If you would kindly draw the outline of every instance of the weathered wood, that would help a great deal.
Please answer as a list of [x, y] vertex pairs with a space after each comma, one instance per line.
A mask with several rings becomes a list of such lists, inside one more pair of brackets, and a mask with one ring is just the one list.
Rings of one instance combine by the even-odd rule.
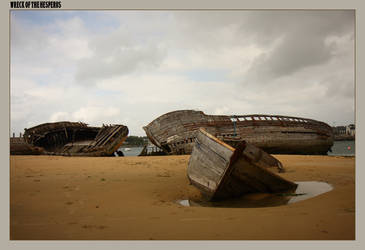
[[99, 127], [88, 127], [85, 123], [65, 122], [57, 122], [55, 123], [45, 123], [25, 130], [24, 137], [25, 141], [30, 145], [43, 148], [43, 154], [73, 156], [112, 156], [115, 151], [120, 147], [127, 137], [128, 133], [128, 128], [123, 125], [114, 125]]
[[162, 149], [169, 154], [190, 154], [194, 145], [194, 139], [199, 128], [204, 128], [205, 130], [219, 139], [234, 147], [242, 141], [245, 141], [258, 147], [271, 154], [327, 154], [333, 144], [333, 133], [332, 129], [328, 124], [318, 121], [304, 118], [284, 116], [262, 115], [226, 116], [222, 115], [207, 115], [200, 111], [188, 110], [179, 110], [162, 115], [154, 120], [143, 128], [151, 142]]
[[193, 150], [193, 152], [190, 157], [187, 171], [190, 181], [194, 183], [204, 190], [203, 191], [209, 194], [215, 192], [225, 171], [229, 168], [230, 160], [234, 152], [234, 148], [233, 148], [228, 145], [224, 145], [224, 143], [220, 143], [211, 136], [202, 130], [197, 136]]
[[[241, 142], [241, 144], [244, 143], [245, 147], [243, 153], [250, 161], [251, 162], [261, 167], [266, 168], [275, 166], [279, 171], [280, 172], [284, 172], [284, 169], [280, 161], [279, 162], [276, 158], [262, 150], [252, 145], [247, 143]], [[237, 144], [237, 148], [241, 147]]]
[[208, 200], [212, 200], [239, 196], [245, 193], [256, 192], [277, 192], [294, 189], [296, 184], [283, 178], [276, 174], [270, 169], [277, 168], [282, 171], [282, 165], [278, 160], [264, 152], [260, 149], [243, 141], [236, 149], [223, 142], [211, 135], [203, 129], [200, 129], [197, 134], [194, 147], [190, 157], [187, 172], [190, 182], [200, 189], [203, 194]]
[[42, 148], [33, 146], [25, 142], [23, 138], [21, 137], [13, 137], [11, 138], [10, 139], [10, 155], [38, 155], [43, 154], [44, 149]]

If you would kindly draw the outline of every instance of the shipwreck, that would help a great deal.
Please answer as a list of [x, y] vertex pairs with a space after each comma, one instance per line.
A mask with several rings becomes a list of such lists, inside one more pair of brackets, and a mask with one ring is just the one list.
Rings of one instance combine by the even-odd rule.
[[44, 152], [43, 148], [33, 146], [25, 142], [23, 137], [14, 137], [10, 138], [10, 155], [40, 155], [44, 153]]
[[326, 123], [310, 119], [286, 116], [257, 114], [249, 115], [236, 115], [232, 116], [222, 115], [207, 115], [200, 111], [188, 110], [180, 110], [167, 113], [155, 119], [143, 128], [150, 141], [168, 154], [191, 154], [198, 129], [203, 128], [209, 133], [233, 147], [236, 147], [240, 142], [245, 141], [265, 151], [270, 154], [314, 154], [325, 155], [331, 149], [334, 140], [332, 128]]
[[128, 134], [128, 130], [127, 126], [121, 125], [104, 125], [101, 127], [91, 127], [84, 123], [80, 122], [70, 122], [66, 121], [64, 122], [46, 123], [30, 128], [26, 129], [23, 136], [25, 145], [29, 148], [37, 149], [36, 152], [42, 152], [39, 154], [72, 156], [113, 156], [125, 140]]
[[200, 190], [205, 200], [211, 201], [240, 196], [247, 193], [276, 193], [296, 190], [297, 184], [281, 177], [276, 172], [283, 172], [283, 165], [274, 157], [249, 143], [242, 141], [234, 148], [214, 137], [203, 129], [200, 129], [197, 133], [194, 146], [189, 161], [187, 171], [188, 178], [192, 184]]

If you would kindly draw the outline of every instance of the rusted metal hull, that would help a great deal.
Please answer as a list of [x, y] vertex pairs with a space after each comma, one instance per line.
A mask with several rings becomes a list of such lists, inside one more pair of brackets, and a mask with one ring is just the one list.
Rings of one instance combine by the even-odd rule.
[[310, 119], [295, 117], [267, 115], [242, 115], [236, 116], [214, 115], [207, 115], [200, 111], [188, 110], [181, 110], [168, 113], [159, 117], [144, 127], [144, 129], [150, 141], [162, 149], [169, 154], [190, 154], [194, 145], [194, 139], [199, 128], [203, 128], [208, 132], [221, 140], [234, 147], [242, 141], [245, 141], [258, 147], [271, 154], [327, 154], [333, 144], [333, 132], [331, 127], [325, 123]]
[[25, 130], [24, 139], [26, 143], [32, 146], [43, 148], [43, 154], [54, 155], [77, 156], [112, 156], [118, 149], [126, 139], [128, 134], [128, 128], [123, 125], [104, 125], [101, 127], [89, 127], [87, 124], [79, 122], [58, 122], [54, 123], [46, 123]]
[[282, 192], [290, 190], [295, 190], [297, 184], [287, 180], [276, 174], [274, 169], [279, 169], [279, 173], [283, 170], [280, 162], [275, 158], [256, 147], [248, 143], [243, 141], [235, 148], [232, 147], [206, 132], [204, 129], [200, 129], [197, 133], [193, 150], [189, 160], [187, 174], [190, 182], [200, 190], [206, 200], [216, 200], [233, 197], [237, 197], [247, 193], [255, 193], [259, 192], [268, 193]]

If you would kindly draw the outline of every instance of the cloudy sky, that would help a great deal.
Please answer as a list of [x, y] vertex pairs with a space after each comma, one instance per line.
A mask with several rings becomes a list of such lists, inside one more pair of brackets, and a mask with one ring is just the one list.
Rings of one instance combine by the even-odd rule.
[[129, 127], [130, 135], [145, 135], [142, 127], [166, 112], [183, 109], [201, 110], [208, 114], [271, 114], [296, 116], [321, 120], [331, 125], [346, 125], [354, 122], [355, 107], [354, 102], [354, 11], [234, 11], [11, 11], [11, 78], [10, 82], [11, 122], [11, 132], [17, 133], [41, 123], [59, 121], [82, 121], [95, 126], [106, 124], [123, 124]]

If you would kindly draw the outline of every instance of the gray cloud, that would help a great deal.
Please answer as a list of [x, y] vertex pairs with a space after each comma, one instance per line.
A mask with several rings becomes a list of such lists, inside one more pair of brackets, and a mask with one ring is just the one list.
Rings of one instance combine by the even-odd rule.
[[273, 44], [278, 38], [281, 42], [269, 52], [256, 59], [249, 70], [252, 78], [251, 80], [266, 83], [278, 77], [289, 75], [302, 69], [324, 63], [330, 60], [333, 55], [333, 49], [331, 45], [326, 44], [326, 39], [332, 36], [341, 36], [354, 33], [354, 11], [276, 11], [268, 13], [262, 12], [256, 15], [250, 12], [250, 18], [248, 18], [249, 27], [242, 28], [251, 33], [251, 37], [259, 44], [270, 46], [270, 40]]
[[85, 58], [79, 61], [77, 65], [77, 70], [75, 75], [76, 83], [85, 84], [85, 83], [89, 84], [94, 82], [97, 80], [109, 78], [115, 76], [124, 75], [139, 70], [152, 69], [158, 67], [166, 55], [166, 50], [157, 44], [146, 41], [141, 42], [129, 32], [122, 29], [118, 29], [105, 37], [97, 38], [93, 40], [88, 44], [93, 53], [92, 57]]
[[241, 114], [258, 113], [291, 115], [312, 118], [339, 125], [354, 122], [354, 11], [248, 11], [118, 11], [97, 13], [105, 22], [114, 24], [106, 29], [100, 24], [93, 33], [92, 12], [86, 20], [77, 11], [44, 25], [32, 22], [21, 21], [12, 16], [11, 95], [12, 128], [19, 129], [51, 120], [66, 119], [84, 119], [88, 122], [125, 122], [133, 134], [144, 135], [142, 127], [161, 114], [177, 109], [199, 109], [210, 114]]
[[258, 80], [271, 80], [282, 76], [286, 76], [306, 67], [312, 66], [326, 62], [331, 58], [331, 53], [330, 48], [325, 46], [324, 39], [316, 37], [299, 37], [292, 34], [288, 37], [284, 37], [282, 42], [270, 53], [266, 54], [255, 61], [250, 71], [253, 71], [258, 76]]
[[130, 47], [115, 47], [111, 54], [98, 55], [98, 53], [94, 56], [90, 58], [79, 60], [76, 76], [76, 83], [81, 83], [102, 79], [109, 78], [114, 76], [123, 75], [134, 72], [136, 70], [150, 69], [158, 66], [162, 61], [165, 55], [165, 50], [151, 46], [149, 47], [138, 48]]
[[308, 10], [289, 10], [287, 11], [281, 10], [275, 11], [248, 11], [245, 15], [244, 22], [241, 23], [240, 28], [240, 33], [245, 35], [246, 39], [251, 39], [262, 46], [270, 45], [276, 38], [284, 35], [288, 37], [295, 36], [299, 36], [299, 38], [311, 37], [315, 36], [322, 37], [329, 35], [340, 34], [346, 33], [354, 30], [354, 11], [350, 10], [338, 11], [340, 10], [329, 10], [325, 11], [315, 10], [312, 11]]
[[[255, 60], [250, 70], [256, 75], [269, 79], [293, 73], [305, 67], [323, 63], [329, 60], [332, 55], [332, 48], [324, 42], [330, 36], [340, 36], [354, 32], [354, 11], [300, 11], [296, 10], [286, 11], [232, 11], [210, 12], [187, 12], [177, 13], [176, 16], [179, 37], [181, 42], [192, 47], [201, 48], [201, 47], [218, 49], [223, 46], [240, 44], [243, 45], [254, 44], [264, 49], [272, 49]], [[229, 28], [232, 33], [231, 38], [224, 37], [221, 33]], [[189, 32], [190, 36], [186, 36]]]

